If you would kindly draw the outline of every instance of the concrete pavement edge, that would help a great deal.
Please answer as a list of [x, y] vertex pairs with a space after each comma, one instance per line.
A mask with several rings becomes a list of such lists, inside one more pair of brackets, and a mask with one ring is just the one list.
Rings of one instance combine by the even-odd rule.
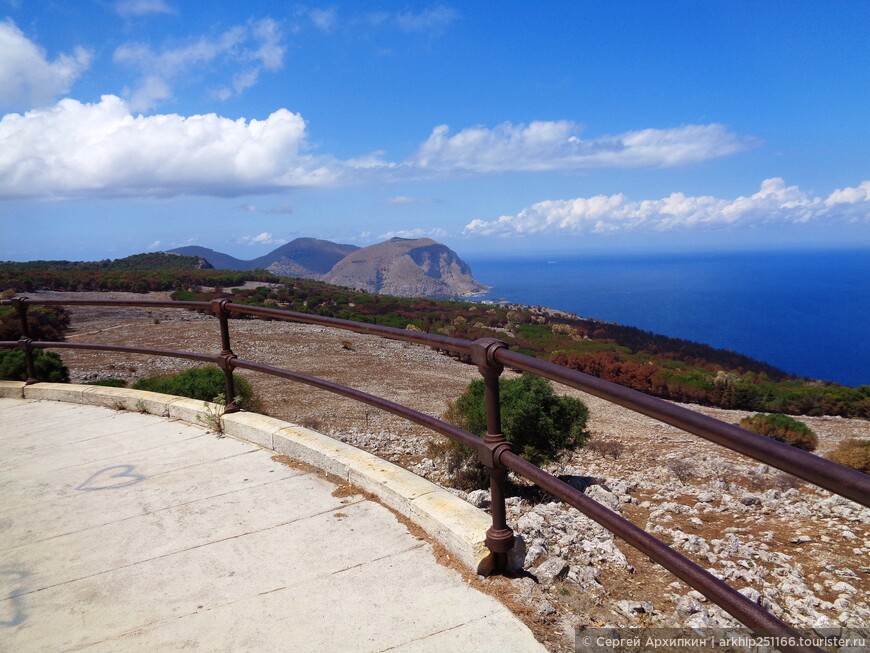
[[[112, 409], [140, 412], [175, 419], [210, 428], [219, 417], [224, 434], [288, 456], [338, 477], [367, 492], [417, 525], [474, 573], [485, 574], [491, 567], [491, 555], [485, 544], [485, 534], [492, 522], [486, 513], [431, 482], [381, 458], [308, 428], [259, 414], [243, 412], [221, 415], [222, 406], [207, 402], [132, 389], [60, 383], [38, 383], [30, 385], [14, 381], [0, 381], [0, 398], [47, 400], [103, 406]], [[519, 537], [515, 548], [524, 548]], [[524, 552], [512, 550], [512, 558]]]

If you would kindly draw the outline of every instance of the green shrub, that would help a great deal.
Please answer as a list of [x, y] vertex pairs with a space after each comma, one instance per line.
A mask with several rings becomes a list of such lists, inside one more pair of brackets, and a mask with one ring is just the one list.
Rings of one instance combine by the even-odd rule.
[[[585, 430], [588, 414], [587, 406], [580, 400], [556, 395], [549, 381], [532, 375], [524, 375], [515, 379], [500, 379], [500, 393], [502, 430], [516, 452], [534, 464], [539, 465], [554, 459], [564, 450], [584, 445], [588, 435]], [[486, 411], [484, 397], [484, 381], [473, 380], [463, 395], [458, 398], [448, 411], [448, 420], [470, 432], [480, 436], [486, 433]]]
[[742, 419], [738, 425], [744, 428], [807, 451], [814, 451], [818, 444], [817, 435], [805, 424], [789, 416], [781, 414], [760, 414]]
[[855, 438], [848, 438], [840, 443], [828, 457], [832, 461], [861, 471], [870, 474], [870, 440], [862, 440]]
[[127, 382], [123, 379], [117, 378], [105, 378], [86, 382], [86, 385], [90, 385], [106, 387], [113, 387], [124, 388], [127, 386]]
[[[70, 322], [70, 316], [64, 308], [51, 306], [34, 306], [29, 308], [26, 314], [29, 334], [33, 340], [42, 341], [58, 341], [64, 339], [64, 335], [69, 328]], [[0, 310], [0, 340], [7, 341], [19, 339], [22, 335], [20, 321], [17, 311], [12, 307], [2, 306]]]
[[[58, 354], [34, 348], [33, 353], [36, 378], [40, 381], [69, 383], [69, 373]], [[24, 352], [20, 349], [0, 350], [0, 379], [4, 380], [27, 381], [27, 373]]]
[[[193, 368], [174, 374], [146, 377], [134, 383], [133, 388], [137, 389], [192, 398], [210, 402], [219, 396], [225, 396], [226, 392], [224, 374], [219, 368], [211, 366]], [[249, 410], [254, 410], [258, 404], [252, 387], [248, 381], [234, 374], [234, 384], [236, 397], [240, 397], [239, 407]]]

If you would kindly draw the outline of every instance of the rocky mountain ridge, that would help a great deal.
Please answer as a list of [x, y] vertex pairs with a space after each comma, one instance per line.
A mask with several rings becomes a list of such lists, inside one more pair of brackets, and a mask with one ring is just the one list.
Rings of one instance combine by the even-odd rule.
[[418, 296], [438, 298], [453, 298], [486, 292], [488, 287], [474, 279], [470, 268], [452, 249], [429, 238], [411, 239], [395, 238], [363, 248], [351, 245], [310, 238], [298, 238], [261, 257], [246, 261], [202, 247], [194, 246], [173, 249], [169, 252], [204, 258], [217, 269], [243, 270], [264, 269], [277, 275], [310, 278], [369, 292], [402, 296]]
[[451, 249], [431, 239], [408, 239], [394, 238], [387, 241], [358, 250], [341, 260], [322, 278], [326, 282], [371, 292], [403, 296], [452, 297], [478, 294], [489, 289], [473, 278], [470, 267]]
[[200, 246], [187, 246], [169, 250], [170, 253], [201, 257], [209, 262], [216, 269], [247, 271], [257, 269], [264, 269], [279, 275], [317, 278], [326, 273], [343, 258], [359, 248], [353, 245], [343, 244], [312, 238], [297, 238], [275, 249], [267, 254], [251, 260], [243, 260], [224, 253]]

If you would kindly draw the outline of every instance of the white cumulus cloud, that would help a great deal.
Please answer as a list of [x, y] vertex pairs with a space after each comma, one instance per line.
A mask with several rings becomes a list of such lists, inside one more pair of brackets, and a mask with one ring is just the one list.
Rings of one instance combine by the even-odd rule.
[[666, 129], [647, 129], [588, 139], [580, 138], [581, 127], [570, 121], [536, 121], [528, 124], [502, 123], [494, 128], [472, 127], [451, 135], [448, 125], [437, 126], [408, 163], [417, 167], [430, 170], [456, 170], [482, 173], [508, 171], [540, 171], [600, 167], [680, 166], [692, 164], [742, 151], [752, 146], [748, 140], [737, 136], [720, 124], [690, 125]]
[[423, 34], [427, 33], [434, 36], [440, 35], [452, 23], [460, 17], [459, 12], [452, 8], [444, 5], [437, 5], [431, 8], [418, 11], [393, 12], [383, 11], [369, 13], [367, 17], [369, 24], [376, 27], [391, 27], [408, 34]]
[[564, 200], [544, 200], [524, 209], [515, 215], [505, 215], [490, 221], [475, 219], [466, 225], [464, 233], [468, 235], [518, 235], [544, 233], [603, 233], [643, 229], [661, 231], [756, 224], [797, 224], [823, 220], [851, 222], [870, 221], [870, 181], [864, 181], [856, 187], [835, 190], [826, 198], [811, 196], [796, 186], [787, 186], [781, 177], [763, 180], [759, 191], [749, 196], [726, 199], [709, 196], [689, 196], [677, 192], [661, 199], [632, 200], [623, 194], [602, 195]]
[[459, 14], [455, 9], [442, 5], [438, 5], [432, 8], [415, 13], [411, 12], [396, 13], [393, 17], [393, 21], [400, 30], [411, 33], [420, 32], [439, 32], [443, 30], [458, 18]]
[[214, 95], [220, 99], [227, 99], [242, 92], [256, 83], [262, 71], [275, 71], [282, 67], [285, 50], [280, 27], [273, 19], [259, 19], [231, 28], [218, 35], [199, 38], [179, 47], [154, 50], [150, 45], [141, 43], [126, 43], [115, 50], [113, 57], [115, 62], [139, 70], [141, 75], [136, 85], [125, 93], [133, 110], [149, 110], [172, 95], [170, 86], [193, 72], [218, 64], [229, 80], [214, 90]]
[[337, 21], [337, 11], [334, 7], [329, 9], [311, 9], [307, 10], [308, 16], [317, 29], [326, 32], [330, 32], [335, 28]]
[[257, 205], [248, 203], [239, 207], [247, 212], [254, 213], [274, 214], [279, 215], [286, 215], [294, 212], [292, 205], [285, 203], [269, 207], [258, 207]]
[[175, 14], [175, 10], [168, 5], [162, 0], [121, 0], [115, 4], [115, 11], [121, 16], [127, 18], [135, 16], [142, 16], [150, 14]]
[[403, 230], [389, 231], [379, 236], [378, 240], [387, 240], [395, 237], [400, 238], [413, 239], [424, 238], [441, 239], [446, 237], [450, 234], [445, 230], [441, 228], [435, 228], [427, 229], [417, 228], [410, 230]]
[[80, 47], [75, 48], [72, 54], [60, 54], [53, 60], [49, 60], [44, 50], [31, 41], [11, 20], [0, 21], [0, 108], [17, 110], [43, 106], [53, 103], [58, 97], [68, 93], [81, 74], [89, 68], [93, 58], [92, 52]]
[[67, 98], [51, 108], [3, 116], [0, 127], [0, 197], [77, 197], [205, 195], [232, 196], [298, 186], [318, 185], [332, 181], [336, 173], [306, 153], [306, 126], [302, 116], [281, 108], [263, 120], [234, 120], [213, 114], [183, 116], [172, 114], [146, 116], [132, 114], [122, 99], [107, 94], [99, 103], [87, 104]]
[[268, 232], [263, 232], [254, 236], [242, 236], [239, 240], [250, 245], [273, 244], [279, 241], [274, 239], [272, 233]]
[[840, 189], [835, 190], [825, 201], [827, 206], [833, 207], [839, 205], [856, 205], [867, 204], [870, 200], [870, 181], [864, 181], [856, 187]]
[[440, 200], [429, 198], [420, 198], [402, 195], [398, 195], [389, 198], [383, 203], [388, 206], [410, 206], [415, 205], [419, 206], [439, 204]]

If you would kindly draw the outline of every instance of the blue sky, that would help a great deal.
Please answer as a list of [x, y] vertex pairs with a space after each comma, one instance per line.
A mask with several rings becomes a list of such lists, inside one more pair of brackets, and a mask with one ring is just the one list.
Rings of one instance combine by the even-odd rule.
[[0, 259], [102, 259], [196, 243], [250, 259], [300, 235], [364, 245], [395, 235], [434, 237], [466, 255], [544, 252], [603, 252], [870, 246], [870, 3], [801, 1], [485, 2], [216, 3], [173, 0], [0, 0]]

